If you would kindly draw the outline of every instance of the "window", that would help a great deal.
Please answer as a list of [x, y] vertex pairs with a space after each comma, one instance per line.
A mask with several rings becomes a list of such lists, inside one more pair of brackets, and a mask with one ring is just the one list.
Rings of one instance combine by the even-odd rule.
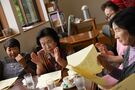
[[23, 27], [29, 26], [40, 21], [40, 18], [39, 13], [37, 9], [36, 0], [13, 0], [15, 5], [15, 9], [16, 8], [19, 19], [20, 22]]
[[8, 28], [8, 24], [5, 16], [4, 13], [1, 3], [0, 1], [0, 37], [3, 36], [2, 31], [3, 29]]
[[[2, 31], [3, 27], [0, 19], [0, 36], [2, 36]], [[0, 3], [0, 8], [1, 6], [1, 1]], [[0, 10], [1, 11], [1, 7]], [[1, 13], [2, 12], [0, 12], [0, 13]]]
[[2, 36], [2, 31], [3, 27], [1, 23], [1, 20], [0, 23], [0, 36]]

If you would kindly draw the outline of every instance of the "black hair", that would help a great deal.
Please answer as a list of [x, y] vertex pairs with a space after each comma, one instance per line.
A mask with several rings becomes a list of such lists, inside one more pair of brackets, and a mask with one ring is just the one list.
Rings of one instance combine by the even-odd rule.
[[131, 35], [135, 36], [135, 7], [130, 7], [125, 9], [121, 11], [120, 11], [111, 19], [110, 23], [110, 27], [112, 27], [112, 23], [114, 23], [119, 27], [124, 29], [128, 31], [130, 35]]
[[13, 48], [14, 47], [18, 47], [20, 51], [20, 44], [18, 40], [14, 38], [10, 38], [8, 39], [7, 39], [3, 45], [5, 50], [7, 49], [7, 47]]
[[40, 40], [42, 37], [50, 36], [57, 44], [58, 47], [60, 47], [60, 45], [59, 38], [57, 33], [53, 28], [47, 27], [42, 29], [41, 29], [36, 38], [37, 45], [41, 47]]
[[112, 1], [108, 1], [104, 3], [103, 3], [101, 7], [102, 11], [103, 11], [108, 7], [115, 11], [115, 12], [119, 11], [119, 7], [114, 3]]

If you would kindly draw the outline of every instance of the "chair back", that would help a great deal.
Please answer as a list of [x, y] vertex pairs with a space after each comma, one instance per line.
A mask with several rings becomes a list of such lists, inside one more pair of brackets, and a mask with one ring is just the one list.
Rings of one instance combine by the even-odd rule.
[[104, 35], [110, 39], [112, 39], [113, 35], [112, 36], [111, 30], [109, 25], [103, 25], [102, 30], [103, 35]]
[[115, 44], [114, 39], [112, 34], [111, 29], [109, 25], [103, 25], [102, 28], [102, 34], [108, 38], [110, 39], [112, 46], [116, 45]]

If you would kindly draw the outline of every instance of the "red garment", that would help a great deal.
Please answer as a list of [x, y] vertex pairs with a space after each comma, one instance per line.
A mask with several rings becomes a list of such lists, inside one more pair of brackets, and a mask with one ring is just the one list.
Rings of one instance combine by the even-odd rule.
[[125, 4], [124, 4], [123, 0], [111, 0], [114, 4], [118, 5], [120, 9], [122, 9], [126, 8]]
[[[41, 60], [42, 63], [44, 67], [45, 72], [48, 73], [54, 71], [56, 71], [62, 69], [62, 68], [63, 67], [58, 64], [53, 56], [50, 55], [52, 54], [47, 53], [42, 49], [37, 53], [39, 53]], [[66, 60], [66, 55], [67, 57], [66, 51], [62, 48], [61, 50], [60, 48], [60, 53], [62, 58]]]
[[45, 72], [48, 73], [54, 71], [62, 69], [61, 68], [61, 66], [56, 62], [54, 57], [53, 57], [49, 54], [45, 53], [45, 52], [42, 48], [39, 52], [40, 57], [42, 61], [41, 61], [44, 66]]
[[125, 6], [128, 7], [135, 7], [135, 0], [122, 0]]
[[135, 0], [110, 0], [121, 8], [119, 9], [123, 9], [127, 7], [134, 7], [135, 5]]

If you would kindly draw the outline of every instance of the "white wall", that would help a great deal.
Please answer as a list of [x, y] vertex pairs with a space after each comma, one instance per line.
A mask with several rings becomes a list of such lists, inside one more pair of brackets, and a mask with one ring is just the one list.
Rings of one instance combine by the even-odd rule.
[[71, 14], [75, 15], [76, 17], [83, 18], [83, 15], [81, 9], [82, 5], [87, 5], [89, 8], [91, 15], [91, 16], [96, 18], [96, 23], [103, 23], [104, 21], [104, 14], [101, 10], [100, 8], [101, 6], [106, 0], [59, 0], [59, 4], [60, 8], [64, 13], [66, 17], [67, 20], [67, 17]]
[[[37, 31], [38, 33], [41, 28], [47, 26], [45, 27], [50, 26], [50, 25], [51, 24], [47, 23], [45, 24], [44, 24], [33, 29], [25, 32], [22, 32], [20, 35], [13, 37], [19, 40], [21, 44], [21, 51], [24, 52], [30, 52], [36, 45], [36, 39]], [[0, 58], [3, 58], [1, 57], [6, 56], [6, 53], [3, 47], [3, 43], [5, 42], [1, 42], [0, 45], [0, 50], [1, 48], [0, 53]]]

